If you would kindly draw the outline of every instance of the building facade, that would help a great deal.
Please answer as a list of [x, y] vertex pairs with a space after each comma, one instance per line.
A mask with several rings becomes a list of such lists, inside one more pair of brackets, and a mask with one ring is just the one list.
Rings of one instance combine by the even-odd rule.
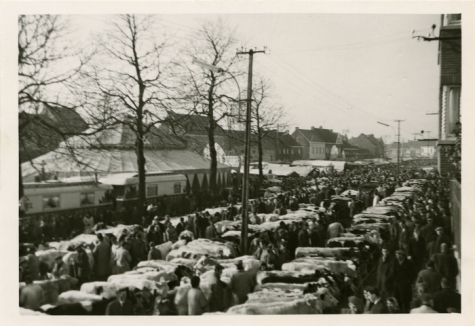
[[349, 140], [349, 143], [356, 146], [368, 150], [371, 155], [374, 158], [382, 158], [384, 155], [385, 150], [384, 149], [384, 144], [382, 140], [379, 140], [375, 138], [373, 134], [371, 134], [367, 135], [362, 133], [358, 137], [354, 137]]
[[297, 127], [291, 136], [302, 146], [302, 159], [307, 160], [328, 160], [332, 159], [332, 148], [336, 147], [339, 154], [335, 155], [335, 149], [333, 149], [333, 157], [342, 158], [342, 149], [343, 141], [341, 135], [338, 133], [333, 132], [333, 130], [329, 129], [311, 127], [311, 129], [301, 129]]
[[439, 101], [439, 131], [438, 152], [438, 170], [443, 175], [455, 173], [455, 167], [450, 160], [445, 150], [447, 147], [454, 146], [456, 142], [454, 131], [461, 119], [461, 90], [462, 82], [461, 33], [461, 14], [448, 14], [441, 17], [441, 24], [439, 40], [439, 54], [440, 76]]

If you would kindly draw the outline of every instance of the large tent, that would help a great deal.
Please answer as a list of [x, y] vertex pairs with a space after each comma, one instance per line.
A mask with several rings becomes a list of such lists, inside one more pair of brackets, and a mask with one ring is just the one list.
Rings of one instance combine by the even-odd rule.
[[338, 161], [316, 160], [297, 160], [299, 161], [295, 161], [290, 165], [295, 166], [309, 166], [313, 168], [317, 168], [320, 170], [324, 170], [331, 167], [337, 171], [344, 171], [346, 162], [344, 161]]
[[[137, 159], [134, 143], [134, 136], [129, 128], [123, 126], [116, 129], [104, 131], [94, 136], [82, 137], [74, 137], [65, 143], [63, 142], [58, 149], [36, 158], [30, 162], [26, 162], [21, 165], [22, 170], [23, 182], [31, 182], [43, 172], [55, 176], [60, 180], [68, 177], [84, 175], [96, 175], [102, 177], [113, 174], [138, 172]], [[190, 185], [194, 185], [194, 191], [209, 183], [210, 173], [210, 161], [191, 150], [187, 149], [184, 144], [168, 135], [162, 135], [157, 131], [147, 138], [144, 151], [146, 172], [172, 172], [186, 175]], [[225, 185], [230, 181], [229, 174], [231, 167], [218, 163], [218, 173], [217, 178]]]

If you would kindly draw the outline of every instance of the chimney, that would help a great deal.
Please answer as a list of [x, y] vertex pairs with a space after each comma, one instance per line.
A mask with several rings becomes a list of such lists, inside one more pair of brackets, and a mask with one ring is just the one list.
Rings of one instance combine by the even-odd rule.
[[311, 130], [315, 130], [315, 127], [313, 126], [312, 125]]
[[295, 131], [299, 130], [299, 127], [295, 127]]
[[320, 126], [319, 129], [322, 129], [322, 126]]
[[285, 130], [285, 132], [284, 133], [288, 135], [290, 134], [290, 131], [289, 130]]

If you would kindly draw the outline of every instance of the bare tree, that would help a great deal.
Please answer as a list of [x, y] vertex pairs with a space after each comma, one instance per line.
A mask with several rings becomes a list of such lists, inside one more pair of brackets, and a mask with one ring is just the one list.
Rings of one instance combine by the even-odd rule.
[[[60, 141], [66, 140], [72, 136], [85, 132], [87, 125], [73, 125], [69, 118], [72, 114], [76, 114], [76, 109], [80, 106], [69, 87], [83, 67], [91, 57], [92, 52], [87, 54], [76, 49], [67, 39], [69, 23], [66, 18], [53, 15], [21, 15], [18, 19], [18, 66], [19, 88], [18, 92], [20, 153], [24, 153], [20, 160], [30, 160], [38, 155], [55, 149]], [[22, 170], [20, 165], [19, 170], [19, 196], [23, 198], [23, 191]], [[54, 110], [54, 116], [49, 116], [41, 113], [45, 107]]]
[[[236, 32], [228, 26], [221, 20], [204, 22], [198, 30], [191, 36], [192, 40], [186, 47], [184, 51], [188, 62], [184, 64], [186, 75], [184, 88], [189, 93], [190, 103], [188, 109], [195, 114], [207, 116], [208, 120], [207, 132], [210, 158], [210, 190], [216, 190], [217, 168], [217, 156], [215, 136], [216, 131], [223, 120], [231, 116], [231, 106], [236, 104], [238, 100], [234, 94], [239, 94], [238, 78], [243, 75], [243, 71], [239, 64], [240, 60], [235, 52], [236, 38]], [[196, 59], [221, 68], [225, 72], [216, 72], [190, 65], [189, 61]]]
[[110, 29], [100, 36], [97, 40], [99, 49], [96, 60], [83, 71], [80, 87], [83, 91], [89, 105], [100, 113], [102, 101], [107, 98], [109, 102], [108, 109], [113, 111], [101, 112], [111, 120], [111, 125], [123, 124], [132, 130], [135, 135], [135, 149], [137, 157], [137, 162], [139, 182], [138, 197], [138, 210], [142, 217], [146, 197], [144, 144], [159, 123], [166, 121], [169, 104], [177, 99], [172, 96], [171, 88], [167, 83], [173, 76], [169, 73], [172, 66], [171, 56], [167, 56], [166, 52], [167, 46], [166, 40], [161, 40], [157, 35], [156, 16], [140, 15], [121, 15], [113, 18], [110, 23]]
[[258, 157], [259, 179], [261, 183], [263, 180], [263, 169], [262, 165], [264, 149], [263, 148], [264, 144], [266, 143], [274, 147], [278, 150], [282, 140], [282, 136], [278, 129], [286, 125], [285, 116], [285, 112], [282, 106], [272, 103], [271, 85], [269, 81], [261, 76], [258, 76], [254, 85], [253, 86], [253, 99], [251, 107], [251, 115], [254, 123], [251, 126], [251, 131], [254, 135], [258, 150]]

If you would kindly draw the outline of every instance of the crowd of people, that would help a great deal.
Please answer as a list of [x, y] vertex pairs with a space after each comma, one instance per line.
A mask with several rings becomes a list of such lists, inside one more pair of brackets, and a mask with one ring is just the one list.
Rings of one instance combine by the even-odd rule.
[[[389, 228], [389, 234], [376, 254], [378, 262], [374, 268], [374, 277], [366, 280], [367, 286], [361, 291], [351, 283], [351, 279], [345, 278], [349, 285], [343, 293], [349, 309], [343, 309], [342, 313], [400, 313], [461, 312], [460, 294], [455, 290], [458, 264], [452, 250], [451, 225], [449, 206], [448, 180], [437, 175], [424, 172], [416, 166], [407, 165], [401, 169], [398, 177], [394, 166], [369, 166], [359, 170], [340, 172], [332, 171], [315, 176], [314, 187], [309, 186], [286, 189], [278, 194], [267, 191], [260, 196], [256, 195], [249, 203], [249, 224], [261, 224], [258, 213], [283, 215], [298, 210], [301, 203], [314, 204], [318, 209], [316, 217], [304, 222], [282, 223], [275, 230], [262, 232], [254, 237], [249, 245], [249, 253], [262, 262], [261, 270], [280, 270], [283, 264], [295, 258], [295, 248], [300, 247], [325, 247], [329, 239], [339, 237], [352, 217], [364, 209], [375, 205], [382, 199], [390, 195], [408, 179], [423, 178], [429, 180], [424, 190], [415, 200], [411, 198], [402, 202], [408, 214], [399, 214]], [[174, 226], [169, 215], [162, 216], [158, 207], [153, 203], [149, 203], [146, 216], [128, 220], [129, 224], [137, 224], [131, 233], [117, 238], [110, 234], [104, 235], [97, 233], [98, 243], [90, 248], [95, 261], [92, 268], [84, 245], [75, 248], [78, 254], [78, 261], [66, 266], [61, 258], [57, 259], [51, 272], [35, 255], [36, 248], [40, 249], [42, 245], [30, 246], [20, 267], [20, 282], [26, 282], [20, 297], [20, 305], [34, 310], [39, 308], [41, 290], [32, 281], [60, 277], [65, 274], [75, 276], [78, 280], [77, 286], [95, 280], [106, 281], [110, 275], [123, 273], [132, 270], [140, 261], [164, 259], [156, 246], [168, 241], [175, 242], [181, 240], [187, 242], [200, 238], [216, 240], [220, 235], [215, 224], [223, 220], [241, 220], [241, 209], [237, 202], [236, 193], [223, 191], [205, 206], [200, 200], [198, 205], [193, 197], [189, 197], [189, 210], [194, 213], [182, 218]], [[189, 275], [182, 277], [181, 284], [190, 284], [192, 288], [183, 293], [171, 290], [180, 284], [158, 284], [164, 289], [162, 294], [152, 293], [146, 289], [132, 293], [127, 288], [119, 289], [116, 300], [109, 304], [105, 314], [141, 315], [162, 314], [199, 315], [206, 311], [226, 311], [232, 300], [242, 304], [255, 286], [255, 280], [245, 272], [241, 261], [237, 263], [238, 273], [234, 274], [229, 286], [221, 280], [222, 266], [216, 265], [211, 286], [212, 294], [208, 302], [199, 286], [200, 275]], [[355, 196], [345, 205], [336, 205], [331, 199], [350, 189], [358, 190], [361, 185], [369, 182], [378, 184], [375, 188]], [[93, 233], [102, 224], [109, 224], [110, 220], [103, 216], [83, 216], [82, 233]], [[68, 230], [63, 230], [59, 227], [51, 235], [39, 234], [42, 239], [67, 239]], [[227, 205], [226, 211], [211, 214], [203, 208]]]

